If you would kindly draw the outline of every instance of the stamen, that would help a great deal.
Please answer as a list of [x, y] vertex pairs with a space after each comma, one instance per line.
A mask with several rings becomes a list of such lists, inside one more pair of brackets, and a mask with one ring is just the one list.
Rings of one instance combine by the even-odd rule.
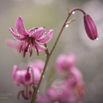
[[25, 91], [22, 91], [22, 95], [24, 99], [28, 99], [28, 96], [27, 98], [24, 92]]
[[17, 98], [19, 99], [20, 95], [21, 94], [23, 90], [21, 90], [18, 94]]

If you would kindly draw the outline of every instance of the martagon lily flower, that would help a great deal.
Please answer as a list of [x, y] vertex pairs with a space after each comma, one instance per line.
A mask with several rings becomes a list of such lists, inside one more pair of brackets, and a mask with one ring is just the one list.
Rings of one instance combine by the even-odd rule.
[[29, 63], [28, 65], [24, 66], [22, 70], [17, 70], [19, 69], [17, 65], [14, 65], [12, 75], [13, 79], [15, 84], [19, 86], [23, 86], [24, 88], [23, 89], [19, 91], [18, 96], [18, 100], [20, 98], [20, 94], [24, 99], [31, 99], [33, 95], [33, 91], [35, 91], [36, 87], [37, 86], [43, 70], [44, 66], [44, 62], [40, 60], [36, 60], [34, 61]]
[[52, 37], [53, 33], [53, 29], [50, 29], [47, 35], [43, 35], [46, 33], [45, 27], [36, 28], [36, 27], [33, 28], [29, 30], [26, 30], [24, 26], [23, 19], [21, 16], [17, 19], [15, 26], [15, 27], [17, 31], [17, 33], [11, 28], [8, 29], [10, 30], [14, 37], [15, 38], [20, 41], [23, 42], [19, 50], [19, 52], [23, 51], [23, 57], [25, 57], [26, 53], [28, 50], [29, 48], [30, 56], [31, 58], [33, 50], [31, 49], [35, 49], [37, 51], [37, 55], [39, 55], [39, 51], [42, 51], [47, 49], [45, 46], [41, 45], [38, 44], [44, 44], [50, 41]]

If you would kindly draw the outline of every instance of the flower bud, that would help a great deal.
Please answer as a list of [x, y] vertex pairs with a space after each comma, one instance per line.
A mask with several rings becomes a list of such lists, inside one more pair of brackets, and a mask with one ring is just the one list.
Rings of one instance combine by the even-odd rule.
[[87, 14], [85, 14], [84, 17], [84, 24], [85, 30], [89, 38], [93, 40], [97, 39], [98, 37], [97, 29], [95, 24], [91, 17]]

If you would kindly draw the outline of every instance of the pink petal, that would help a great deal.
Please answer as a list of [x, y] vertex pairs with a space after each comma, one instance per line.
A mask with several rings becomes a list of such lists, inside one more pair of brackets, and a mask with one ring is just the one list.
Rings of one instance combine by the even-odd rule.
[[[38, 45], [36, 42], [36, 46], [40, 52], [41, 51], [48, 49], [44, 46], [42, 45]], [[33, 50], [34, 48], [36, 50], [35, 46], [33, 46]]]
[[39, 81], [41, 74], [37, 67], [35, 67], [33, 68], [34, 76], [34, 81], [35, 85], [37, 85]]
[[76, 62], [76, 56], [72, 53], [70, 54], [68, 54], [66, 60], [67, 65], [69, 69], [74, 66], [75, 66]]
[[28, 35], [25, 29], [23, 22], [23, 18], [21, 17], [19, 17], [16, 22], [15, 26], [17, 30], [17, 32], [21, 35]]
[[82, 82], [82, 77], [83, 79], [82, 74], [76, 67], [72, 67], [70, 70], [71, 74], [72, 73], [76, 80], [78, 84], [81, 84]]
[[59, 56], [56, 61], [55, 66], [56, 69], [61, 72], [66, 71], [68, 69], [67, 66], [66, 59], [66, 55], [62, 54], [60, 55]]
[[14, 36], [17, 35], [15, 31], [11, 28], [9, 28], [9, 32], [10, 30], [11, 32]]
[[53, 33], [53, 29], [51, 29], [51, 31], [50, 29], [48, 33], [44, 38], [36, 40], [37, 42], [43, 44], [49, 42], [51, 40]]
[[28, 83], [29, 82], [31, 78], [30, 73], [26, 73], [25, 78], [25, 82]]
[[18, 70], [18, 67], [15, 65], [14, 64], [12, 75], [14, 81], [16, 82], [16, 78], [15, 77]]
[[20, 45], [18, 43], [12, 40], [8, 40], [10, 39], [6, 40], [6, 42], [7, 46], [12, 47], [16, 49], [18, 49], [18, 45]]
[[15, 76], [15, 83], [19, 86], [23, 85], [23, 81], [22, 78], [23, 80], [24, 71], [17, 71], [16, 75]]
[[26, 36], [19, 36], [21, 35], [18, 36], [12, 28], [9, 28], [9, 29], [15, 38], [19, 40], [24, 40], [28, 37]]
[[43, 36], [46, 32], [45, 27], [41, 27], [39, 28], [38, 28], [35, 32], [33, 36], [37, 39], [38, 39]]
[[44, 67], [44, 62], [41, 60], [36, 60], [32, 62], [29, 64], [31, 67], [37, 67], [38, 68], [40, 72], [42, 72]]

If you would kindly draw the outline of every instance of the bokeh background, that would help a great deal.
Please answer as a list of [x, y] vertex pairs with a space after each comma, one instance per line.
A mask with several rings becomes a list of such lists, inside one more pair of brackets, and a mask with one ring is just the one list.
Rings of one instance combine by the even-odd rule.
[[[18, 92], [20, 91], [22, 87], [19, 87], [14, 84], [12, 77], [12, 73], [13, 65], [17, 64], [20, 68], [21, 63], [24, 62], [26, 63], [35, 59], [41, 59], [45, 62], [45, 53], [41, 52], [39, 57], [37, 56], [36, 55], [36, 51], [33, 52], [33, 56], [29, 58], [29, 54], [28, 52], [25, 59], [24, 59], [21, 54], [14, 52], [12, 48], [6, 46], [5, 42], [8, 38], [9, 39], [15, 40], [14, 39], [12, 35], [9, 31], [10, 30], [7, 29], [11, 27], [15, 29], [15, 22], [18, 17], [21, 16], [23, 17], [25, 26], [27, 30], [33, 27], [38, 27], [45, 26], [45, 27], [48, 33], [49, 29], [54, 29], [54, 34], [52, 39], [48, 44], [49, 50], [52, 47], [62, 26], [63, 23], [67, 16], [67, 8], [69, 5], [70, 9], [72, 9], [76, 7], [79, 7], [83, 9], [88, 13], [89, 13], [95, 22], [97, 26], [99, 36], [99, 40], [91, 41], [87, 36], [84, 29], [83, 19], [83, 15], [81, 12], [77, 11], [70, 17], [77, 19], [77, 21], [72, 23], [68, 28], [65, 28], [57, 45], [55, 50], [52, 55], [52, 56], [48, 65], [49, 69], [54, 65], [55, 61], [59, 54], [63, 53], [67, 54], [71, 52], [73, 52], [77, 57], [77, 62], [76, 67], [83, 73], [83, 77], [85, 84], [86, 88], [86, 93], [84, 101], [84, 103], [103, 103], [103, 34], [103, 4], [103, 0], [0, 0], [0, 95], [5, 94], [10, 95], [5, 99], [0, 99], [0, 103], [30, 103], [30, 100], [26, 101], [23, 99], [18, 100], [17, 97]], [[46, 88], [46, 77], [45, 77], [40, 88], [40, 94], [44, 93]]]

